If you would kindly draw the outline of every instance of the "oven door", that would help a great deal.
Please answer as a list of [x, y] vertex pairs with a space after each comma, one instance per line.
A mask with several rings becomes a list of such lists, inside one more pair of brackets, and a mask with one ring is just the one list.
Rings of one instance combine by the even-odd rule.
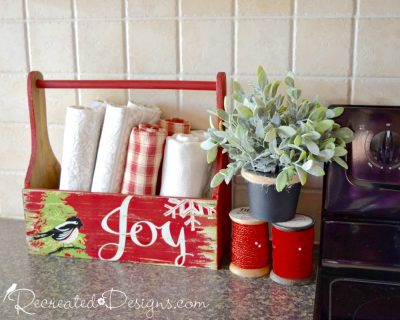
[[352, 221], [334, 221], [324, 219], [322, 225], [321, 258], [321, 265], [326, 267], [337, 268], [351, 268], [400, 272], [400, 225], [396, 224]]

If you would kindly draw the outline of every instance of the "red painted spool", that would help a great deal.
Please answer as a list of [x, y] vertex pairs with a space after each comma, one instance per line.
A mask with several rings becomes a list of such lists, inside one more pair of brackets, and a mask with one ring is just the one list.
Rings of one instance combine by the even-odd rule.
[[272, 229], [273, 265], [273, 272], [271, 272], [271, 279], [277, 282], [284, 284], [298, 285], [307, 283], [311, 280], [313, 269], [313, 254], [314, 232], [314, 220], [309, 216], [297, 214], [294, 219], [286, 222], [273, 224]]
[[236, 208], [229, 214], [232, 221], [232, 236], [231, 259], [230, 270], [237, 275], [247, 277], [258, 277], [268, 274], [270, 269], [269, 264], [269, 254], [268, 224], [264, 221], [257, 220], [252, 217], [249, 212], [249, 208]]

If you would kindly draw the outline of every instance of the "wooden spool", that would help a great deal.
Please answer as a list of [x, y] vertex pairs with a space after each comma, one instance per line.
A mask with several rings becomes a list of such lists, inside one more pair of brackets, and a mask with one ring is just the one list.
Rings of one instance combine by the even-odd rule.
[[[238, 208], [231, 211], [229, 215], [232, 221], [238, 224], [252, 226], [256, 225], [267, 224], [267, 222], [255, 219], [250, 215], [248, 206], [242, 208]], [[269, 262], [266, 266], [259, 268], [249, 269], [240, 267], [231, 262], [229, 266], [230, 271], [235, 274], [242, 277], [259, 277], [267, 275], [270, 271], [270, 267]], [[266, 234], [267, 244], [268, 242], [268, 234]], [[268, 233], [268, 227], [267, 230]], [[231, 236], [234, 237], [234, 235]]]
[[313, 277], [312, 277], [305, 279], [287, 279], [279, 276], [274, 273], [272, 269], [270, 273], [270, 279], [277, 283], [284, 285], [293, 286], [299, 286], [306, 285], [312, 283], [313, 279]]
[[[272, 233], [273, 237], [272, 241], [273, 245], [273, 269], [270, 274], [271, 280], [283, 285], [296, 286], [305, 285], [311, 283], [313, 278], [313, 271], [312, 250], [314, 235], [314, 220], [310, 217], [306, 215], [297, 214], [294, 219], [284, 222], [272, 224]], [[281, 247], [277, 247], [277, 239], [279, 239], [281, 244], [285, 244], [290, 250], [289, 252], [295, 256], [293, 257], [298, 257], [296, 249], [303, 254], [308, 253], [301, 258], [294, 259], [294, 262], [298, 264], [295, 269], [291, 269], [295, 266], [287, 264], [287, 261], [284, 265], [281, 259], [282, 257], [277, 254]], [[297, 234], [305, 236], [306, 241], [299, 241], [297, 237], [295, 243], [291, 235]], [[296, 275], [293, 270], [298, 270], [301, 266], [302, 272]], [[276, 264], [279, 260], [279, 270]], [[308, 257], [310, 259], [304, 259], [304, 257]]]

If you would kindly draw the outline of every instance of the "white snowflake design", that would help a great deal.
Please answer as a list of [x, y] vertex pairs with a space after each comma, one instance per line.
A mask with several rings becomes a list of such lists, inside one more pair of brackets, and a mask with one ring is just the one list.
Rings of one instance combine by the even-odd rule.
[[190, 225], [190, 231], [196, 231], [196, 226], [200, 226], [201, 224], [196, 218], [196, 216], [206, 216], [210, 217], [215, 214], [215, 208], [207, 206], [200, 202], [188, 199], [169, 198], [168, 203], [163, 206], [168, 210], [164, 212], [164, 216], [171, 216], [172, 219], [174, 219], [178, 216], [184, 219], [186, 218], [184, 223], [186, 226]]

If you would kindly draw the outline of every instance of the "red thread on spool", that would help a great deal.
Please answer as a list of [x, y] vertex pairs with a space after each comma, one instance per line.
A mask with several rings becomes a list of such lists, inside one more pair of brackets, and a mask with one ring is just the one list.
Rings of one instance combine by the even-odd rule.
[[273, 268], [273, 273], [282, 278], [289, 279], [301, 280], [310, 278], [312, 276], [313, 264], [313, 251], [314, 231], [313, 222], [304, 229], [298, 230], [289, 228], [285, 230], [276, 225], [272, 226]]
[[232, 232], [231, 261], [229, 268], [232, 273], [244, 277], [259, 277], [268, 274], [270, 270], [269, 257], [268, 224], [264, 221], [254, 219], [249, 213], [249, 208], [244, 208], [233, 209], [229, 214], [232, 221]]
[[232, 226], [232, 238], [231, 259], [233, 264], [244, 269], [256, 269], [265, 267], [268, 265], [269, 255], [268, 232], [267, 223], [252, 225], [239, 224], [239, 223], [233, 221]]

